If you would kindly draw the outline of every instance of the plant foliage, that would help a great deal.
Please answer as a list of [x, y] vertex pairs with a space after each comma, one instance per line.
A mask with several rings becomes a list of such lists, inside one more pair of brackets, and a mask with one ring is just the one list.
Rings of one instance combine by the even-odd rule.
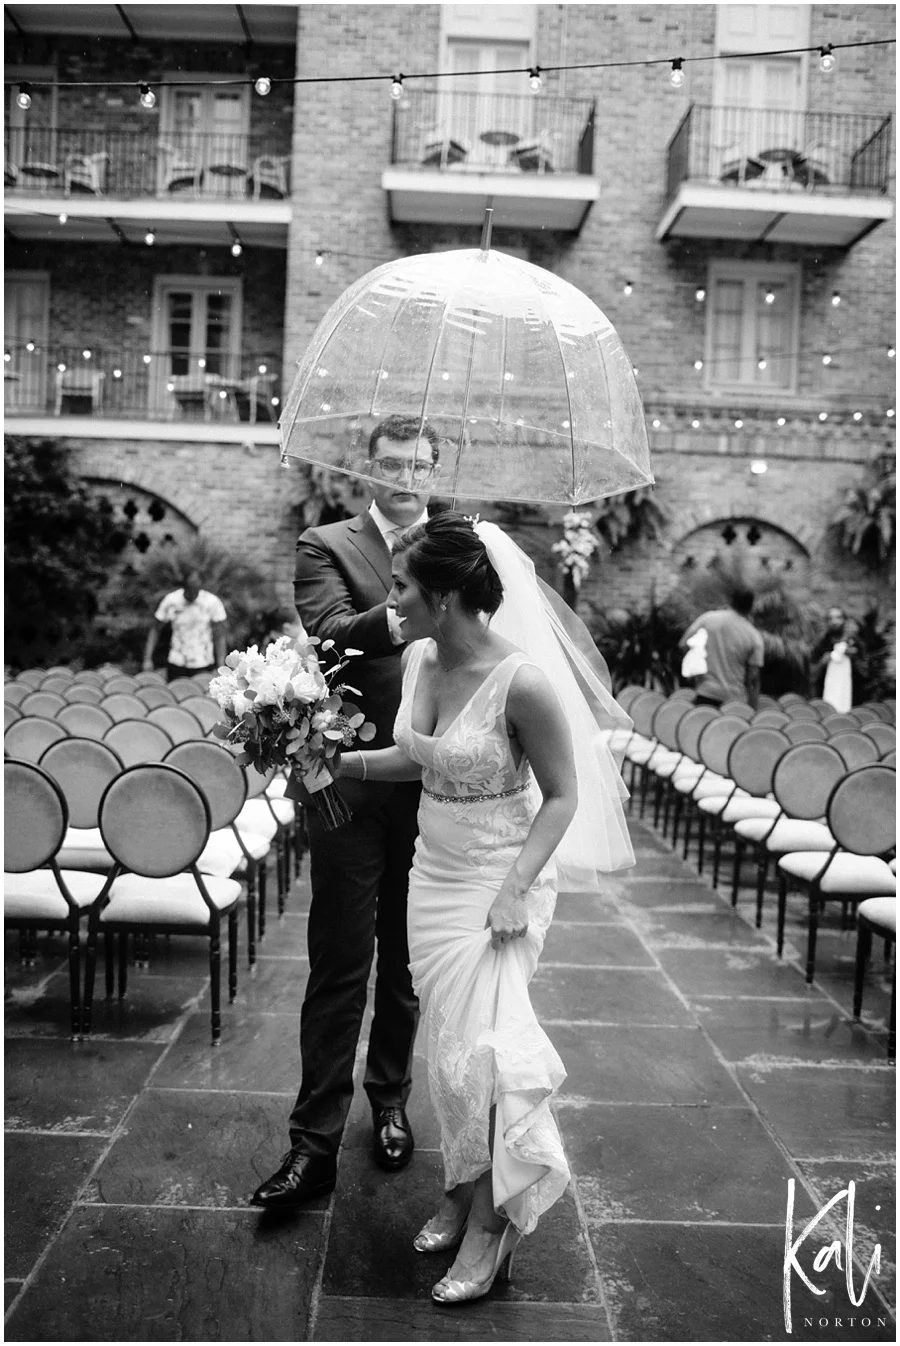
[[896, 467], [892, 457], [885, 454], [876, 459], [865, 479], [858, 485], [848, 490], [841, 505], [833, 516], [832, 525], [839, 546], [873, 569], [879, 568], [888, 562], [895, 549], [896, 519]]

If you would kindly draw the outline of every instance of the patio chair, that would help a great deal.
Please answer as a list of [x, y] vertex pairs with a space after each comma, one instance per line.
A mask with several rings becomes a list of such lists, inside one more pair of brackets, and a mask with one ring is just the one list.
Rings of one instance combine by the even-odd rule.
[[835, 846], [826, 856], [814, 851], [800, 851], [786, 854], [778, 861], [779, 883], [777, 949], [779, 957], [783, 949], [788, 883], [805, 886], [808, 899], [808, 934], [805, 981], [810, 985], [814, 979], [816, 948], [820, 908], [830, 899], [855, 904], [868, 897], [896, 896], [896, 877], [883, 857], [894, 849], [896, 837], [896, 771], [892, 768], [878, 762], [849, 772], [834, 786], [826, 809], [826, 823], [835, 840]]
[[[885, 945], [885, 962], [889, 959], [890, 950], [896, 944], [896, 897], [876, 897], [862, 901], [857, 910], [857, 945], [853, 1000], [853, 1019], [860, 1022], [866, 966], [870, 955], [873, 936], [883, 938]], [[888, 1020], [887, 1056], [889, 1060], [894, 1061], [896, 1035], [895, 1014], [896, 963], [891, 974], [891, 999]]]
[[258, 201], [265, 194], [284, 199], [288, 196], [287, 166], [290, 161], [290, 156], [261, 155], [254, 159], [248, 182], [253, 199]]
[[58, 855], [59, 862], [64, 868], [106, 874], [111, 871], [113, 860], [103, 843], [98, 827], [99, 804], [107, 785], [123, 771], [123, 762], [109, 745], [96, 740], [73, 736], [49, 746], [42, 755], [39, 766], [57, 782], [65, 797], [68, 813], [67, 829]]
[[192, 190], [201, 191], [203, 183], [203, 169], [198, 159], [192, 154], [162, 141], [158, 143], [159, 183], [160, 193]]
[[11, 759], [4, 764], [4, 785], [5, 789], [4, 904], [5, 926], [19, 930], [26, 950], [28, 937], [40, 930], [59, 930], [68, 933], [68, 958], [72, 1037], [77, 1038], [82, 1032], [82, 1003], [80, 979], [80, 924], [104, 886], [103, 876], [62, 869], [56, 859], [67, 828], [67, 806], [62, 792], [52, 777], [34, 763]]
[[73, 188], [96, 195], [102, 195], [104, 191], [109, 154], [104, 151], [91, 154], [70, 153], [65, 157], [63, 174], [64, 182], [64, 195], [68, 197], [72, 194]]
[[210, 834], [210, 810], [201, 790], [186, 774], [167, 764], [142, 764], [123, 771], [107, 788], [100, 804], [99, 823], [104, 844], [116, 861], [113, 872], [89, 913], [82, 1023], [85, 1035], [90, 1032], [98, 934], [117, 934], [120, 940], [118, 993], [121, 1000], [126, 992], [126, 945], [129, 936], [154, 934], [205, 936], [209, 942], [210, 991], [212, 1042], [218, 1044], [221, 1037], [220, 989], [221, 969], [221, 924], [227, 919], [229, 952], [228, 973], [229, 1001], [233, 1001], [237, 991], [237, 905], [242, 888], [235, 880], [203, 876], [196, 865]]
[[435, 128], [425, 132], [421, 161], [423, 165], [444, 169], [465, 162], [469, 154], [469, 144], [462, 137], [451, 135]]
[[524, 172], [543, 174], [553, 172], [553, 135], [544, 129], [538, 135], [521, 139], [509, 152], [509, 163], [517, 167]]
[[114, 722], [111, 716], [99, 706], [85, 703], [67, 703], [53, 716], [59, 724], [63, 725], [69, 734], [74, 736], [101, 740]]
[[200, 722], [190, 711], [185, 709], [183, 703], [159, 706], [147, 712], [146, 717], [149, 722], [159, 725], [168, 733], [174, 744], [203, 739], [204, 731]]
[[126, 767], [144, 763], [161, 761], [173, 745], [171, 738], [162, 727], [143, 719], [126, 719], [116, 722], [102, 740], [115, 750]]
[[90, 404], [88, 410], [91, 415], [102, 408], [102, 396], [105, 374], [101, 371], [84, 368], [56, 370], [55, 415], [62, 415], [62, 404], [65, 399], [75, 399], [82, 402], [86, 401]]
[[67, 730], [53, 719], [37, 716], [24, 715], [7, 728], [4, 735], [4, 752], [7, 757], [15, 758], [37, 764], [46, 748], [52, 743], [61, 738], [68, 737]]
[[756, 927], [761, 928], [766, 879], [771, 858], [799, 850], [828, 852], [835, 844], [832, 834], [822, 822], [833, 786], [846, 774], [847, 768], [841, 755], [829, 743], [794, 744], [777, 762], [772, 778], [772, 792], [781, 812], [773, 818], [754, 818], [738, 820], [734, 824], [736, 854], [735, 869], [739, 875], [745, 846], [749, 845], [755, 851], [757, 859], [756, 895]]

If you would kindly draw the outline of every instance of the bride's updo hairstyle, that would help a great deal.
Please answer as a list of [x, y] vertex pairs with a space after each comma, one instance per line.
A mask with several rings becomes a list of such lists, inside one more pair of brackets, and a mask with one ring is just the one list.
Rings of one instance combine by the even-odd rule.
[[443, 511], [405, 532], [393, 549], [393, 555], [403, 554], [409, 574], [421, 591], [431, 610], [437, 609], [440, 594], [457, 592], [464, 611], [494, 615], [503, 600], [502, 584], [488, 557], [485, 546], [476, 533], [471, 519], [456, 511]]

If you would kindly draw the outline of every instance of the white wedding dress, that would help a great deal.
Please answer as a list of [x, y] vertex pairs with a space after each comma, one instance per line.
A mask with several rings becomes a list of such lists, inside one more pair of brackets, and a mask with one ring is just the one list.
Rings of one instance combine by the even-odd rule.
[[[520, 1233], [532, 1232], [540, 1215], [564, 1192], [570, 1175], [549, 1103], [566, 1076], [562, 1062], [534, 1015], [528, 990], [556, 902], [556, 865], [551, 860], [528, 894], [528, 934], [492, 951], [486, 914], [524, 842], [541, 799], [526, 759], [516, 763], [506, 729], [505, 710], [508, 690], [517, 669], [530, 662], [523, 653], [511, 653], [495, 667], [446, 731], [437, 737], [418, 732], [412, 725], [415, 692], [423, 655], [431, 643], [423, 640], [411, 646], [393, 737], [405, 753], [424, 768], [418, 835], [409, 887], [408, 922], [411, 972], [421, 1011], [419, 1044], [427, 1059], [431, 1098], [440, 1124], [446, 1188], [476, 1179], [492, 1165], [495, 1208], [503, 1207]], [[489, 1145], [489, 1108], [497, 1105], [493, 1153]]]

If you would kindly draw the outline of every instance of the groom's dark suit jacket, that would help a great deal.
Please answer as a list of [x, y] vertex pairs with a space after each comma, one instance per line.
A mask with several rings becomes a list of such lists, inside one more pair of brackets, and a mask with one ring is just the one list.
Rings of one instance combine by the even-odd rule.
[[295, 582], [295, 604], [308, 633], [324, 640], [334, 640], [339, 651], [350, 648], [363, 651], [363, 658], [353, 657], [341, 676], [362, 695], [350, 697], [376, 726], [377, 734], [368, 746], [373, 748], [389, 746], [401, 692], [400, 646], [392, 644], [388, 628], [385, 601], [391, 587], [391, 563], [389, 551], [369, 511], [352, 519], [304, 531], [298, 542]]

